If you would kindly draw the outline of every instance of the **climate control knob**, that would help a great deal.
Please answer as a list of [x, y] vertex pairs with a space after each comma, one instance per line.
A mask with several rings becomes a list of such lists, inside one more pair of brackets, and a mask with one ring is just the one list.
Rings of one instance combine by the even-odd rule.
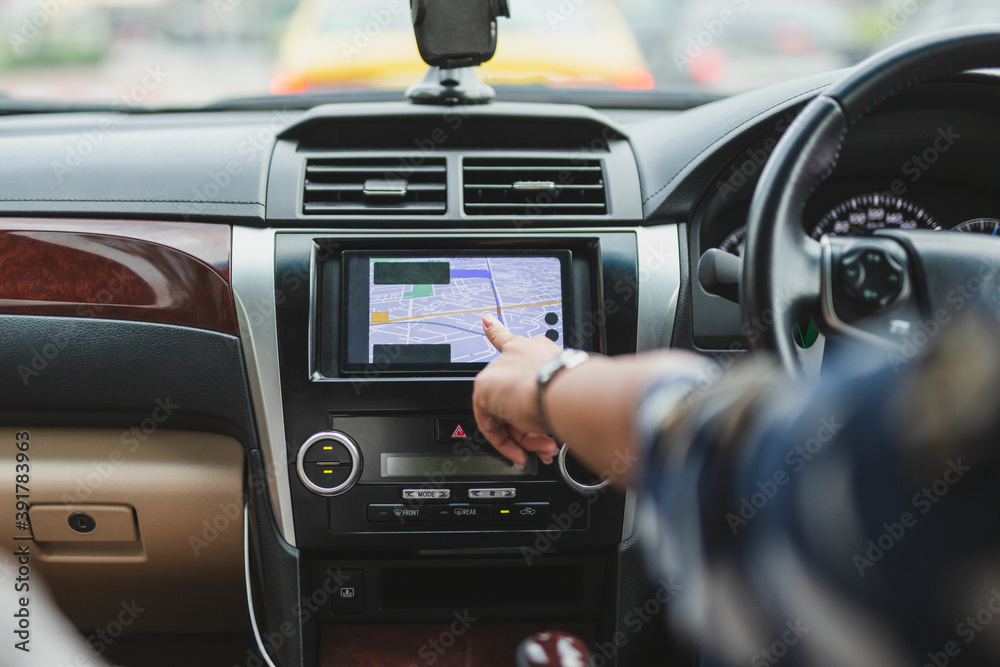
[[356, 483], [360, 476], [363, 462], [360, 450], [351, 438], [342, 432], [330, 431], [317, 433], [307, 439], [299, 449], [296, 466], [299, 478], [310, 491], [323, 496], [335, 496], [344, 493]]
[[561, 447], [558, 457], [558, 469], [565, 482], [573, 489], [582, 494], [594, 494], [610, 484], [610, 478], [598, 476], [591, 472], [570, 453], [566, 444]]

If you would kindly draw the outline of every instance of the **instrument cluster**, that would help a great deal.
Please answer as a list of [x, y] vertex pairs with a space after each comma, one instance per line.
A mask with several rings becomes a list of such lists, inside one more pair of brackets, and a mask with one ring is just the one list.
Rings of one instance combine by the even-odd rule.
[[[808, 227], [809, 235], [816, 240], [829, 236], [869, 236], [882, 229], [919, 229], [964, 232], [1000, 236], [1000, 219], [993, 217], [976, 217], [961, 221], [953, 225], [941, 223], [928, 209], [908, 198], [891, 194], [874, 192], [850, 197], [841, 201]], [[746, 227], [744, 223], [724, 237], [717, 247], [722, 250], [738, 256], [742, 255]]]

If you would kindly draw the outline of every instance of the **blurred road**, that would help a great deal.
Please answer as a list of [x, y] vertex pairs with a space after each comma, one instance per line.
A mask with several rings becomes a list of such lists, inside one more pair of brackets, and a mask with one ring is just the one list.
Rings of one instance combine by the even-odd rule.
[[[302, 41], [288, 26], [308, 8], [314, 20], [298, 22], [318, 31], [333, 30], [332, 22], [351, 0], [0, 0], [0, 91], [25, 99], [52, 99], [166, 107], [198, 106], [225, 98], [265, 94], [279, 69], [279, 43], [301, 45]], [[621, 45], [634, 36], [648, 72], [658, 88], [682, 87], [733, 93], [852, 64], [878, 48], [905, 38], [955, 25], [1000, 20], [1000, 0], [716, 0], [614, 0], [625, 25]], [[536, 11], [539, 34], [567, 30], [587, 34], [587, 0], [559, 0], [554, 10]], [[373, 19], [391, 3], [406, 5], [407, 0], [364, 0], [375, 8], [354, 4], [345, 40], [367, 40], [361, 28], [376, 36], [382, 29]], [[328, 74], [331, 81], [343, 80], [344, 40], [320, 48], [311, 64]], [[520, 7], [538, 0], [510, 0], [513, 13]], [[522, 64], [526, 71], [536, 72], [537, 60]], [[360, 70], [366, 82], [378, 77]], [[380, 65], [389, 72], [391, 59]]]

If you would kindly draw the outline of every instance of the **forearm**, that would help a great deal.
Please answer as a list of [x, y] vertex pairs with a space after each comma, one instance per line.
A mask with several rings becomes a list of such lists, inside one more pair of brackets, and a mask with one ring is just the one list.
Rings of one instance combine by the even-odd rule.
[[580, 460], [598, 474], [609, 474], [617, 486], [624, 487], [634, 479], [631, 462], [635, 461], [634, 452], [638, 447], [636, 429], [636, 412], [646, 390], [654, 381], [678, 373], [693, 375], [704, 369], [706, 360], [693, 354], [674, 351], [661, 351], [634, 356], [612, 358], [596, 357], [577, 367], [563, 372], [554, 378], [544, 393], [542, 400], [549, 426]]

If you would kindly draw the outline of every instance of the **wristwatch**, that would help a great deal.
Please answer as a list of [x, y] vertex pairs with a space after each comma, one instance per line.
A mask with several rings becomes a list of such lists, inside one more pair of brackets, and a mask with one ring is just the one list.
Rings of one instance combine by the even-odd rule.
[[538, 416], [551, 436], [553, 430], [545, 412], [542, 399], [544, 391], [553, 380], [563, 371], [577, 367], [591, 358], [590, 354], [582, 350], [566, 349], [558, 355], [546, 361], [539, 367], [537, 375], [537, 390], [536, 395]]

